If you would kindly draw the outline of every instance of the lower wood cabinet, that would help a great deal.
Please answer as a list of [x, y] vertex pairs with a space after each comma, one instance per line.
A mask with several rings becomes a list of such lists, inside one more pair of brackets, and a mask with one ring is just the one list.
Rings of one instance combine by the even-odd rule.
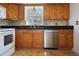
[[[44, 31], [42, 30], [16, 30], [16, 48], [44, 48]], [[68, 30], [64, 29], [66, 30], [59, 30], [58, 35], [58, 48], [64, 49], [65, 48], [69, 49], [73, 48], [73, 30]]]
[[66, 48], [73, 48], [73, 30], [66, 30]]
[[32, 34], [31, 30], [27, 31], [28, 30], [16, 30], [16, 45], [15, 43], [17, 49], [18, 48], [31, 48], [32, 46]]
[[36, 48], [43, 48], [44, 46], [44, 35], [43, 30], [34, 30], [33, 33], [33, 47]]
[[73, 30], [59, 30], [59, 35], [58, 44], [58, 48], [73, 48]]
[[65, 48], [66, 44], [66, 43], [65, 39], [66, 41], [65, 30], [59, 30], [59, 32], [58, 37], [59, 35], [58, 40], [58, 48]]
[[16, 30], [16, 48], [43, 48], [44, 45], [43, 44], [44, 37], [43, 34], [43, 30]]

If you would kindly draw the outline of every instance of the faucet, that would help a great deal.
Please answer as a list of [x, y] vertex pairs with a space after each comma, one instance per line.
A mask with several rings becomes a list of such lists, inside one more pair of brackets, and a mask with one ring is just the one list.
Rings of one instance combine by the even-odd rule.
[[55, 25], [57, 26], [58, 25], [56, 21]]

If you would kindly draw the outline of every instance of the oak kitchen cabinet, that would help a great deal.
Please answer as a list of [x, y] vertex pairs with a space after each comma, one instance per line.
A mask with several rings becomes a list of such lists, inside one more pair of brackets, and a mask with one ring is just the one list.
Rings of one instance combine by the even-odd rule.
[[6, 8], [6, 16], [7, 14], [6, 18], [9, 20], [23, 20], [24, 18], [24, 5], [23, 4], [19, 4], [9, 3], [2, 3], [4, 4], [1, 3], [0, 5]]
[[73, 48], [73, 30], [59, 30], [59, 35], [58, 39], [59, 37], [58, 42], [58, 48], [71, 48], [69, 49]]
[[47, 4], [42, 5], [44, 6], [44, 19], [50, 19], [50, 6], [51, 5]]
[[[16, 48], [44, 48], [44, 34], [43, 30], [16, 30]], [[64, 49], [65, 48], [69, 49], [73, 48], [73, 30], [69, 30], [68, 28], [68, 30], [64, 29], [65, 30], [59, 30], [58, 35], [58, 48], [60, 49]]]
[[49, 17], [50, 15], [50, 19], [57, 19], [57, 9], [56, 4], [50, 4], [50, 13]]
[[26, 5], [20, 4], [18, 6], [18, 20], [24, 20], [24, 6]]
[[[44, 6], [44, 19], [63, 19], [68, 20], [69, 18], [69, 4], [28, 4], [25, 6], [31, 6], [29, 5], [34, 6]], [[3, 3], [5, 4], [0, 4], [1, 5], [7, 8], [7, 18], [9, 18], [11, 20], [23, 20], [24, 18], [24, 6], [26, 5], [21, 4], [17, 4], [9, 3], [7, 4]]]
[[43, 48], [44, 44], [43, 46], [44, 41], [43, 43], [44, 36], [43, 35], [43, 30], [16, 30], [16, 48]]
[[58, 19], [62, 19], [67, 20], [69, 19], [69, 4], [45, 4], [44, 7], [44, 19], [56, 19], [54, 20]]
[[8, 19], [13, 20], [17, 20], [18, 18], [18, 8], [17, 4], [9, 4], [8, 7], [8, 12], [7, 10], [8, 14], [7, 12], [8, 18]]
[[32, 31], [31, 30], [27, 31], [29, 30], [16, 30], [16, 43], [15, 41], [16, 48], [31, 48], [32, 46]]
[[44, 48], [44, 34], [43, 30], [33, 30], [33, 47], [36, 48]]
[[70, 10], [69, 4], [63, 4], [62, 7], [63, 12], [62, 10], [63, 15], [63, 19], [65, 19], [65, 20], [69, 19], [69, 14], [70, 16], [69, 12], [70, 14], [69, 10]]
[[8, 14], [8, 19], [13, 20], [23, 20], [24, 18], [24, 5], [20, 4], [9, 4], [8, 7], [8, 12], [7, 10]]

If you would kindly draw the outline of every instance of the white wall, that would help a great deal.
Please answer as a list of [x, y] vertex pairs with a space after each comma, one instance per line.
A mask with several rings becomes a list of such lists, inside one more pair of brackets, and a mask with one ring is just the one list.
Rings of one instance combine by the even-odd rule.
[[74, 38], [73, 43], [74, 41], [74, 46], [73, 50], [77, 52], [78, 54], [79, 52], [79, 26], [74, 26], [75, 30], [74, 28]]
[[69, 25], [75, 25], [75, 21], [79, 21], [79, 3], [71, 3], [70, 6], [70, 16]]
[[71, 3], [70, 6], [70, 14], [69, 25], [74, 25], [74, 41], [73, 39], [74, 45], [73, 50], [77, 52], [78, 54], [79, 52], [79, 25], [75, 25], [76, 21], [79, 21], [79, 3]]

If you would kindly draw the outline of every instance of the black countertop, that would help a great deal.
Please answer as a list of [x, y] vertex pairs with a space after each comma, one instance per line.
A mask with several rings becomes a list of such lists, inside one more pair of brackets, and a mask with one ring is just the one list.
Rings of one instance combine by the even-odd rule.
[[38, 29], [45, 30], [53, 30], [51, 29], [55, 30], [66, 29], [74, 29], [74, 26], [0, 26], [0, 28], [15, 28], [16, 30], [23, 29], [30, 29], [28, 30], [33, 29], [37, 29], [40, 30]]

